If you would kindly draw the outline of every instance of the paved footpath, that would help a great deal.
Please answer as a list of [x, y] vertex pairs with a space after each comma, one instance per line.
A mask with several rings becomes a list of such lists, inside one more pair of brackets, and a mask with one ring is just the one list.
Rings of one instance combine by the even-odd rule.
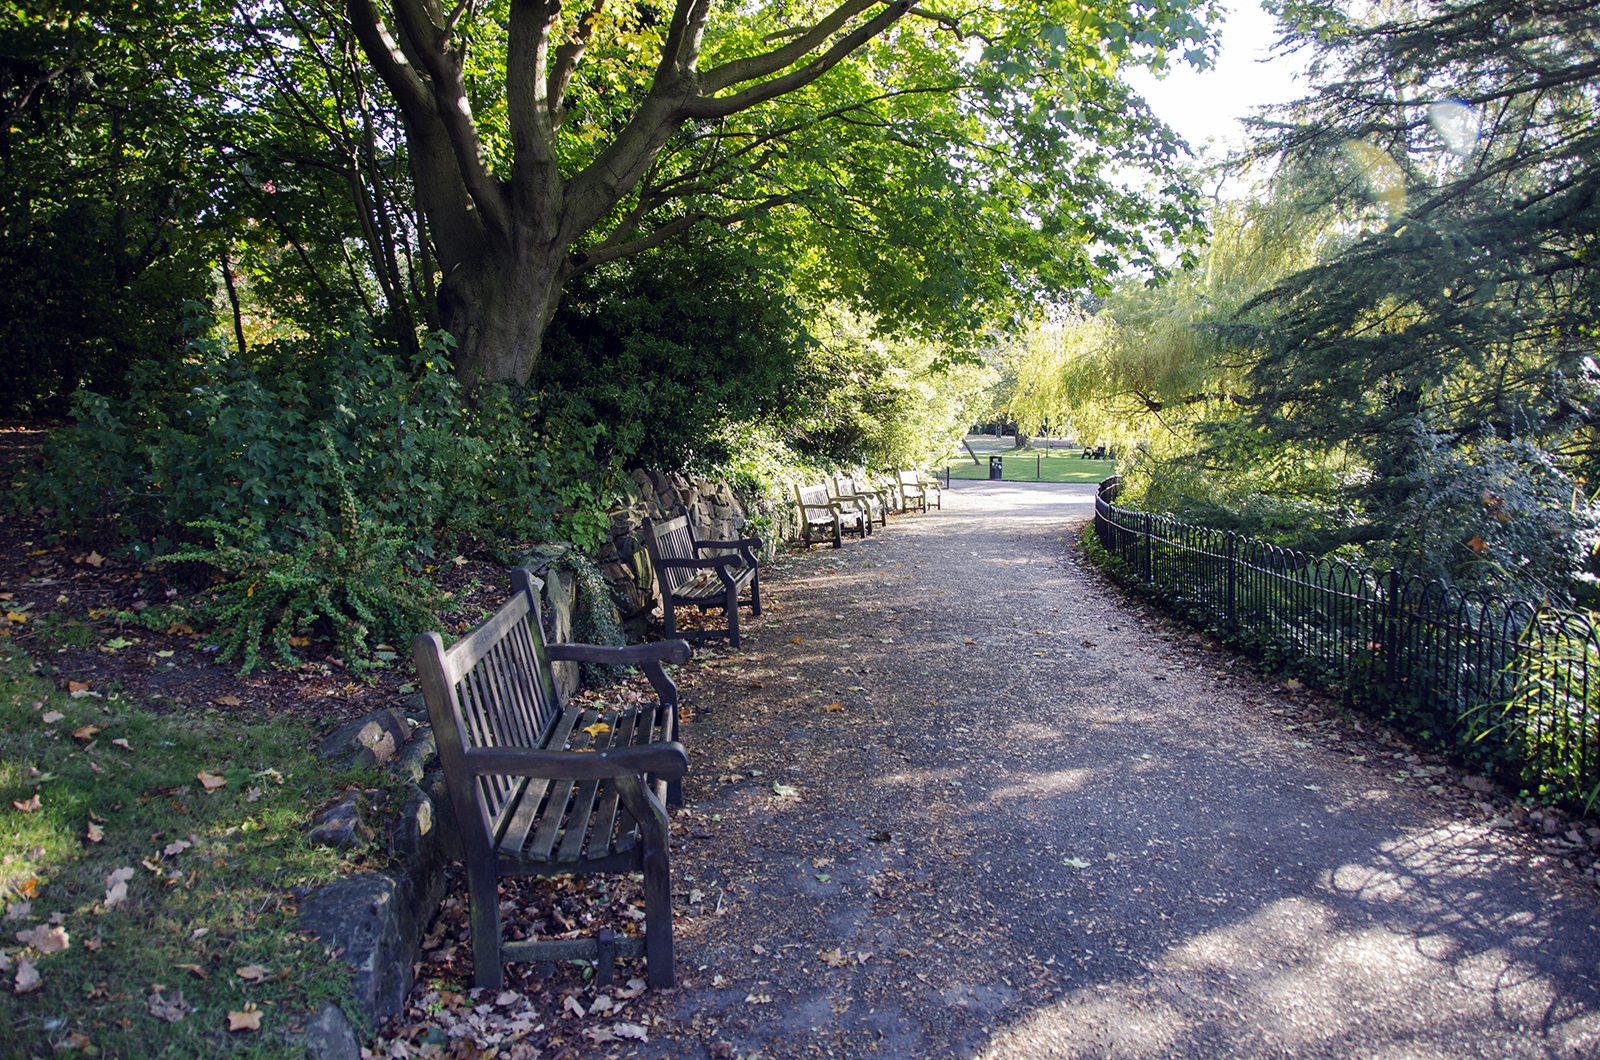
[[1230, 653], [1160, 627], [1153, 613], [1127, 603], [1075, 560], [1074, 536], [1091, 512], [1092, 487], [970, 484], [946, 492], [944, 510], [897, 518], [870, 539], [781, 561], [766, 580], [770, 606], [742, 651], [720, 651], [685, 669], [693, 773], [674, 857], [681, 890], [679, 1036], [637, 1049], [641, 1056], [1459, 1058], [1600, 1057], [1600, 907], [1593, 887], [1500, 832], [1458, 787], [1428, 795], [1399, 775], [1428, 769], [1403, 747], [1382, 742], [1372, 721], [1337, 720], [1257, 679]]

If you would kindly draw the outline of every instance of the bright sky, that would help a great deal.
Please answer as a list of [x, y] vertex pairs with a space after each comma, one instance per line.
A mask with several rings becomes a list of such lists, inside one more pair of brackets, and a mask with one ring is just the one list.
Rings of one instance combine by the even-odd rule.
[[1276, 22], [1258, 6], [1257, 0], [1233, 0], [1220, 30], [1221, 53], [1216, 66], [1202, 74], [1185, 65], [1178, 65], [1160, 81], [1143, 69], [1128, 71], [1125, 79], [1147, 100], [1154, 112], [1185, 138], [1197, 153], [1209, 137], [1219, 141], [1211, 154], [1217, 155], [1225, 142], [1242, 142], [1245, 131], [1236, 119], [1249, 114], [1255, 106], [1291, 101], [1308, 94], [1308, 86], [1296, 77], [1304, 68], [1299, 57], [1274, 58], [1271, 52]]

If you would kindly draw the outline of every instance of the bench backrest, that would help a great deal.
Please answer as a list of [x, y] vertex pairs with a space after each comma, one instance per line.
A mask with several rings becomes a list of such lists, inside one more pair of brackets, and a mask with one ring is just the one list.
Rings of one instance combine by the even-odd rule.
[[824, 521], [832, 521], [834, 514], [830, 511], [826, 514], [815, 509], [827, 510], [833, 499], [826, 484], [819, 484], [803, 486], [797, 484], [795, 488], [798, 501], [802, 507], [802, 514], [805, 519], [815, 522]]
[[[412, 644], [420, 683], [429, 710], [442, 767], [452, 793], [463, 790], [467, 774], [464, 756], [466, 750], [497, 746], [538, 747], [543, 734], [562, 710], [548, 661], [533, 578], [525, 568], [511, 571], [516, 591], [503, 607], [446, 650], [438, 633], [421, 633]], [[478, 802], [486, 837], [498, 835], [526, 780], [520, 777], [482, 776], [477, 779]], [[471, 808], [457, 802], [455, 810], [464, 827], [468, 819], [459, 815]]]
[[686, 510], [681, 510], [679, 515], [665, 520], [646, 520], [647, 542], [656, 577], [662, 581], [664, 591], [675, 591], [690, 582], [699, 580], [701, 573], [688, 568], [662, 566], [661, 559], [693, 560], [700, 558]]
[[902, 492], [915, 496], [922, 492], [920, 481], [920, 473], [915, 470], [900, 469], [898, 473], [899, 484]]

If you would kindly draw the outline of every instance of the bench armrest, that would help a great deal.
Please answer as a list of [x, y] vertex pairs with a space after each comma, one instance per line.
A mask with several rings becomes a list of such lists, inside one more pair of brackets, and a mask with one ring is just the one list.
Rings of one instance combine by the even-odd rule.
[[608, 646], [574, 643], [551, 643], [546, 646], [547, 657], [551, 662], [568, 661], [607, 665], [638, 665], [650, 662], [684, 663], [690, 659], [692, 652], [688, 643], [680, 639], [646, 644], [622, 646]]
[[678, 780], [687, 772], [688, 760], [683, 745], [675, 741], [595, 752], [496, 747], [470, 750], [464, 756], [468, 772], [474, 776], [526, 776], [557, 780], [584, 780], [648, 774], [663, 780]]
[[693, 559], [662, 558], [656, 566], [664, 568], [701, 569], [725, 568], [729, 566], [744, 567], [746, 563], [745, 557], [735, 554]]

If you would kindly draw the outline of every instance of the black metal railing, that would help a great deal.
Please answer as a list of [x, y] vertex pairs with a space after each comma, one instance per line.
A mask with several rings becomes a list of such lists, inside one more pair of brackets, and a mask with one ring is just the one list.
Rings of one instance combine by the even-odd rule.
[[1489, 595], [1286, 549], [1248, 537], [1117, 506], [1120, 478], [1102, 481], [1097, 492], [1094, 525], [1099, 545], [1116, 560], [1120, 574], [1143, 585], [1225, 640], [1245, 646], [1342, 694], [1348, 703], [1384, 716], [1412, 732], [1466, 754], [1487, 770], [1540, 795], [1592, 808], [1600, 798], [1600, 632], [1589, 615]]

